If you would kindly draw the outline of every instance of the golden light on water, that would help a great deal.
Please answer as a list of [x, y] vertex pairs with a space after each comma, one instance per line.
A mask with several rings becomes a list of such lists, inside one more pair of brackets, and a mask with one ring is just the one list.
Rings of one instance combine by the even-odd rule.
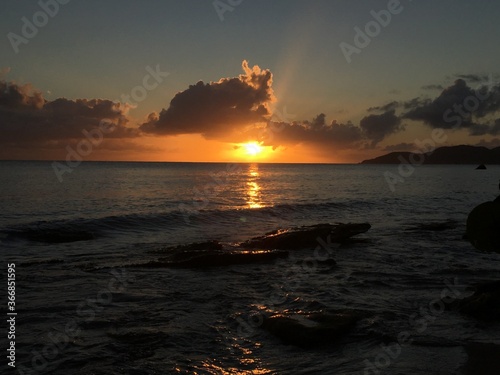
[[250, 208], [259, 208], [263, 207], [263, 204], [261, 194], [261, 188], [258, 182], [260, 175], [258, 169], [258, 164], [253, 164], [249, 166], [248, 175], [247, 187], [246, 191], [247, 195], [246, 199], [247, 203]]

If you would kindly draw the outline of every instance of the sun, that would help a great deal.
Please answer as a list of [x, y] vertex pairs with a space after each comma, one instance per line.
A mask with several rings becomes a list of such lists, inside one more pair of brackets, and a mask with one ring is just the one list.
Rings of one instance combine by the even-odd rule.
[[250, 142], [234, 144], [231, 151], [231, 157], [241, 161], [254, 162], [267, 160], [272, 159], [275, 149], [271, 146], [262, 145], [264, 143], [257, 141], [250, 141]]
[[248, 156], [255, 156], [259, 154], [263, 151], [263, 147], [261, 146], [256, 142], [249, 142], [251, 143], [247, 143], [243, 144], [243, 146]]

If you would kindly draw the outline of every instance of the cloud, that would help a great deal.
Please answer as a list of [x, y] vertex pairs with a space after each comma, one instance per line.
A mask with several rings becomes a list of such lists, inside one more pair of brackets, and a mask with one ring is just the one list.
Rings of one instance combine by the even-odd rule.
[[[401, 116], [405, 119], [420, 121], [433, 128], [456, 129], [467, 128], [471, 135], [494, 134], [498, 132], [497, 125], [492, 123], [495, 116], [500, 109], [500, 85], [495, 85], [491, 83], [488, 85], [480, 85], [477, 89], [473, 89], [467, 85], [466, 81], [462, 79], [457, 79], [454, 84], [446, 88], [434, 100], [428, 99], [416, 98], [404, 104], [405, 109], [410, 109]], [[476, 77], [472, 75], [461, 75], [468, 77], [474, 77], [479, 80], [485, 77]]]
[[403, 129], [400, 125], [401, 121], [395, 114], [394, 110], [378, 115], [371, 115], [362, 119], [359, 126], [355, 125], [349, 121], [346, 123], [340, 123], [334, 120], [329, 123], [326, 120], [326, 115], [322, 113], [317, 116], [311, 121], [297, 121], [289, 123], [285, 122], [269, 122], [264, 128], [248, 130], [244, 135], [249, 139], [256, 139], [260, 141], [265, 145], [275, 147], [301, 144], [324, 149], [350, 149], [373, 148], [387, 136]]
[[128, 128], [127, 106], [104, 99], [80, 99], [72, 100], [61, 98], [51, 101], [47, 101], [41, 92], [35, 89], [30, 85], [21, 85], [11, 82], [0, 81], [0, 145], [12, 147], [26, 147], [54, 145], [72, 140], [83, 138], [82, 130], [90, 131], [98, 127], [102, 120], [116, 125], [115, 130], [105, 136], [112, 138], [127, 138], [137, 136], [137, 130]]
[[380, 142], [387, 136], [402, 130], [404, 129], [401, 125], [401, 120], [395, 113], [394, 109], [379, 115], [374, 115], [374, 114], [364, 117], [360, 122], [360, 127], [365, 135], [367, 139], [371, 141], [371, 147], [374, 147]]
[[[415, 103], [413, 108], [402, 116], [407, 119], [421, 121], [430, 126], [436, 128], [442, 128], [449, 129], [454, 126], [453, 122], [445, 121], [444, 116], [445, 112], [454, 108], [454, 106], [462, 104], [467, 97], [474, 96], [473, 90], [468, 86], [464, 80], [458, 78], [453, 85], [445, 89], [438, 97], [431, 101], [427, 101], [423, 103]], [[471, 122], [470, 119], [463, 118], [463, 126], [470, 126]]]
[[416, 147], [414, 143], [408, 143], [404, 142], [402, 143], [401, 143], [393, 145], [389, 145], [384, 148], [383, 151], [391, 152], [398, 151], [412, 151], [416, 150]]
[[442, 85], [438, 84], [428, 84], [430, 85], [426, 85], [422, 86], [422, 89], [425, 90], [437, 90], [441, 91], [445, 89], [444, 88]]
[[476, 146], [484, 147], [492, 149], [495, 148], [500, 147], [500, 139], [498, 138], [494, 138], [490, 140], [481, 139], [477, 144], [476, 142]]
[[0, 108], [21, 109], [41, 109], [45, 103], [42, 94], [38, 91], [33, 89], [31, 85], [27, 84], [22, 86], [4, 81], [0, 81]]
[[[320, 114], [311, 122], [307, 121], [287, 123], [283, 122], [269, 122], [260, 134], [263, 134], [263, 138], [259, 139], [265, 145], [273, 146], [273, 147], [303, 144], [325, 148], [333, 147], [339, 149], [344, 149], [353, 147], [359, 144], [363, 140], [363, 136], [360, 128], [349, 122], [344, 124], [333, 121], [329, 124], [326, 123], [324, 114]], [[252, 135], [256, 135], [255, 130]]]
[[244, 131], [244, 127], [267, 121], [270, 116], [270, 104], [275, 100], [272, 85], [272, 73], [268, 70], [262, 70], [257, 66], [249, 68], [247, 61], [243, 61], [242, 66], [244, 73], [238, 77], [221, 79], [217, 82], [205, 83], [201, 81], [185, 90], [175, 95], [167, 109], [163, 109], [159, 114], [155, 113], [150, 114], [147, 122], [141, 125], [141, 130], [147, 133], [166, 135], [195, 134], [202, 134], [206, 139], [219, 138], [237, 131]]
[[401, 106], [401, 105], [402, 104], [397, 101], [393, 101], [381, 106], [372, 107], [368, 108], [367, 112], [385, 112], [389, 111], [394, 110]]
[[[421, 122], [432, 128], [465, 129], [473, 136], [500, 135], [500, 84], [486, 83], [484, 75], [458, 75], [458, 79], [447, 88], [437, 84], [422, 86], [427, 90], [439, 90], [432, 99], [424, 95], [408, 100], [393, 100], [382, 105], [369, 107], [366, 114], [359, 122], [328, 120], [325, 114], [321, 113], [311, 120], [277, 122], [272, 120], [272, 104], [276, 101], [273, 90], [273, 76], [271, 72], [258, 66], [250, 67], [246, 61], [242, 61], [243, 74], [236, 77], [222, 78], [216, 82], [205, 83], [201, 81], [176, 94], [165, 108], [157, 112], [151, 112], [142, 124], [132, 124], [128, 113], [130, 106], [103, 99], [75, 99], [59, 98], [50, 100], [33, 87], [0, 80], [0, 146], [3, 150], [0, 155], [7, 155], [5, 150], [15, 150], [28, 153], [31, 149], [64, 151], [67, 145], [73, 145], [83, 138], [82, 131], [96, 129], [102, 120], [110, 121], [116, 124], [115, 130], [105, 138], [111, 138], [105, 147], [109, 153], [125, 151], [129, 149], [148, 151], [138, 138], [145, 135], [156, 136], [171, 136], [187, 134], [199, 134], [205, 138], [235, 143], [257, 141], [274, 148], [302, 144], [314, 153], [316, 149], [324, 155], [340, 150], [364, 151], [375, 148], [392, 135], [404, 130], [403, 121], [410, 120]], [[385, 147], [384, 151], [402, 151], [415, 149], [413, 144], [403, 142]], [[474, 90], [466, 83], [465, 78], [478, 85]], [[465, 111], [466, 106], [474, 104], [474, 111]], [[0, 69], [0, 74], [7, 74], [9, 69]]]
[[462, 79], [468, 81], [472, 83], [480, 83], [488, 81], [489, 78], [488, 75], [484, 74], [456, 74], [455, 77], [459, 79]]
[[493, 123], [477, 124], [472, 125], [469, 130], [469, 134], [473, 136], [490, 135], [496, 135], [500, 134], [500, 119], [496, 119]]

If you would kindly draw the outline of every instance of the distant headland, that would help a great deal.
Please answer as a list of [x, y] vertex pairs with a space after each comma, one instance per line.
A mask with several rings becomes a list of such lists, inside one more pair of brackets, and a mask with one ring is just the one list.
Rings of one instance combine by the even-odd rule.
[[465, 145], [441, 147], [430, 153], [396, 152], [392, 152], [375, 158], [362, 161], [360, 164], [399, 164], [404, 160], [418, 160], [420, 164], [473, 164], [477, 165], [484, 164], [500, 164], [500, 147], [489, 149], [484, 147]]

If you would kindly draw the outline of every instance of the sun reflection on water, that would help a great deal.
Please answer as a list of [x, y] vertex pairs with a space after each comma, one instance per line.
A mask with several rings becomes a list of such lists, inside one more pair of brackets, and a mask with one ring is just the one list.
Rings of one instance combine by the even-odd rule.
[[250, 164], [248, 171], [248, 179], [246, 185], [247, 185], [246, 194], [247, 192], [246, 202], [250, 208], [260, 208], [264, 206], [261, 195], [261, 188], [258, 182], [260, 176], [257, 164]]

